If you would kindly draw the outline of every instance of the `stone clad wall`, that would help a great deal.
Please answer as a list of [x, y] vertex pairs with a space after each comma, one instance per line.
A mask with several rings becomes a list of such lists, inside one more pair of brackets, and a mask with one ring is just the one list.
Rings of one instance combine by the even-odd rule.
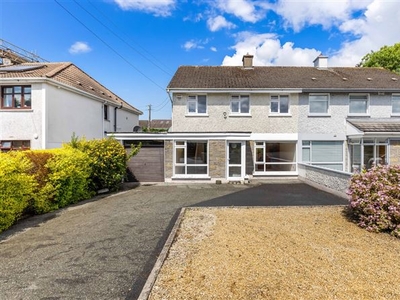
[[400, 140], [391, 140], [390, 143], [390, 164], [392, 165], [396, 165], [400, 164]]
[[171, 140], [166, 140], [164, 143], [164, 166], [165, 178], [171, 178], [173, 175], [173, 141]]
[[352, 174], [350, 173], [323, 168], [302, 163], [298, 163], [299, 179], [315, 187], [329, 192], [337, 195], [343, 198], [348, 198], [346, 193], [349, 186], [349, 182]]
[[226, 142], [223, 140], [209, 140], [209, 174], [211, 178], [225, 178], [226, 176]]

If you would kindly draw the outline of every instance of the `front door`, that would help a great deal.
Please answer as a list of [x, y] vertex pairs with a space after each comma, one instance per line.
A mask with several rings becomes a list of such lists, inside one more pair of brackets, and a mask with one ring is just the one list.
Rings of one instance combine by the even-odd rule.
[[227, 175], [228, 179], [233, 180], [240, 180], [244, 179], [244, 169], [245, 155], [244, 157], [245, 151], [245, 142], [236, 141], [234, 142], [228, 142], [228, 147], [227, 151], [228, 155], [228, 160], [227, 167], [228, 173]]

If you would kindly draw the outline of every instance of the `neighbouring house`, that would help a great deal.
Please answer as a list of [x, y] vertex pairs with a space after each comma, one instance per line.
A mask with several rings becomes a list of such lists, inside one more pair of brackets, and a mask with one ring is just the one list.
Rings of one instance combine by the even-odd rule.
[[242, 66], [180, 66], [167, 87], [172, 103], [172, 125], [168, 133], [155, 135], [141, 133], [135, 134], [116, 134], [116, 137], [128, 143], [133, 140], [162, 140], [163, 148], [161, 160], [164, 166], [161, 177], [166, 181], [183, 180], [200, 180], [240, 181], [250, 178], [262, 178], [298, 176], [300, 168], [307, 166], [333, 172], [349, 174], [377, 163], [397, 164], [400, 159], [400, 84], [399, 75], [381, 68], [339, 67], [330, 67], [326, 56], [317, 56], [313, 67], [253, 66], [253, 55], [244, 55]]
[[154, 119], [150, 121], [146, 120], [139, 120], [139, 125], [141, 128], [145, 128], [149, 129], [150, 128], [154, 130], [166, 131], [170, 130], [169, 129], [172, 125], [172, 120], [170, 119]]
[[0, 87], [1, 91], [0, 118], [0, 147], [3, 152], [12, 149], [44, 149], [60, 147], [64, 142], [69, 142], [73, 134], [89, 139], [105, 137], [107, 132], [132, 132], [134, 127], [139, 124], [139, 116], [142, 112], [129, 104], [98, 82], [72, 63], [24, 63], [13, 65], [0, 65]]

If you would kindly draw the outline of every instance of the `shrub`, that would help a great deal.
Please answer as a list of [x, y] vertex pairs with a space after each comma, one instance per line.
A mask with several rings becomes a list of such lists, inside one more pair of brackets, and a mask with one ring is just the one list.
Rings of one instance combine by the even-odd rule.
[[11, 153], [0, 153], [0, 232], [10, 227], [21, 215], [28, 206], [36, 187], [36, 183], [33, 176], [28, 174], [27, 172], [31, 167], [29, 160], [20, 152], [15, 152]]
[[[79, 139], [73, 137], [70, 143], [63, 146], [67, 148], [76, 148], [86, 153], [89, 158], [92, 171], [91, 176], [91, 190], [96, 191], [103, 189], [108, 189], [112, 191], [117, 190], [122, 182], [126, 175], [126, 165], [128, 157], [127, 156], [124, 148], [115, 138], [106, 138], [98, 140], [93, 140]], [[135, 155], [139, 150], [139, 147], [137, 147], [131, 151], [131, 156]]]
[[32, 154], [26, 153], [34, 161], [41, 161], [46, 164], [34, 167], [40, 172], [36, 176], [38, 183], [39, 189], [35, 195], [33, 201], [33, 208], [36, 213], [44, 213], [55, 210], [88, 198], [94, 194], [89, 191], [90, 173], [91, 173], [89, 160], [86, 154], [76, 149], [55, 149], [44, 151], [34, 151]]
[[348, 193], [350, 197], [350, 211], [357, 222], [359, 226], [373, 232], [388, 232], [397, 237], [400, 237], [400, 166], [387, 166], [379, 165], [367, 170], [363, 170], [361, 173], [352, 175], [350, 186]]

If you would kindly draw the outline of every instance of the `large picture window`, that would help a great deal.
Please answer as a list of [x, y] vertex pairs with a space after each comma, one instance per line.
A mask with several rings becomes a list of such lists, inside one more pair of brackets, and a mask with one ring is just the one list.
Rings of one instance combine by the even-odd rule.
[[296, 171], [296, 142], [256, 142], [255, 149], [255, 173], [276, 172], [285, 172]]
[[316, 115], [321, 114], [325, 114], [325, 115], [329, 113], [329, 95], [327, 94], [310, 94], [309, 97], [309, 113], [310, 115], [314, 114]]
[[193, 176], [203, 176], [208, 174], [208, 141], [175, 141], [175, 164], [174, 168], [175, 172], [175, 175], [180, 176], [190, 175]]
[[231, 103], [231, 113], [234, 114], [249, 114], [250, 112], [250, 103], [249, 96], [247, 95], [242, 95], [238, 96], [232, 96]]
[[188, 97], [187, 106], [187, 113], [190, 114], [206, 114], [207, 112], [207, 100], [206, 95], [192, 95]]
[[1, 108], [6, 109], [27, 109], [31, 108], [31, 86], [9, 86], [7, 87], [2, 87], [2, 99]]
[[288, 114], [289, 112], [289, 96], [287, 95], [274, 95], [272, 96], [271, 97], [270, 106], [270, 110], [271, 114]]
[[343, 170], [343, 141], [302, 141], [302, 160], [303, 162], [322, 167], [338, 170]]

